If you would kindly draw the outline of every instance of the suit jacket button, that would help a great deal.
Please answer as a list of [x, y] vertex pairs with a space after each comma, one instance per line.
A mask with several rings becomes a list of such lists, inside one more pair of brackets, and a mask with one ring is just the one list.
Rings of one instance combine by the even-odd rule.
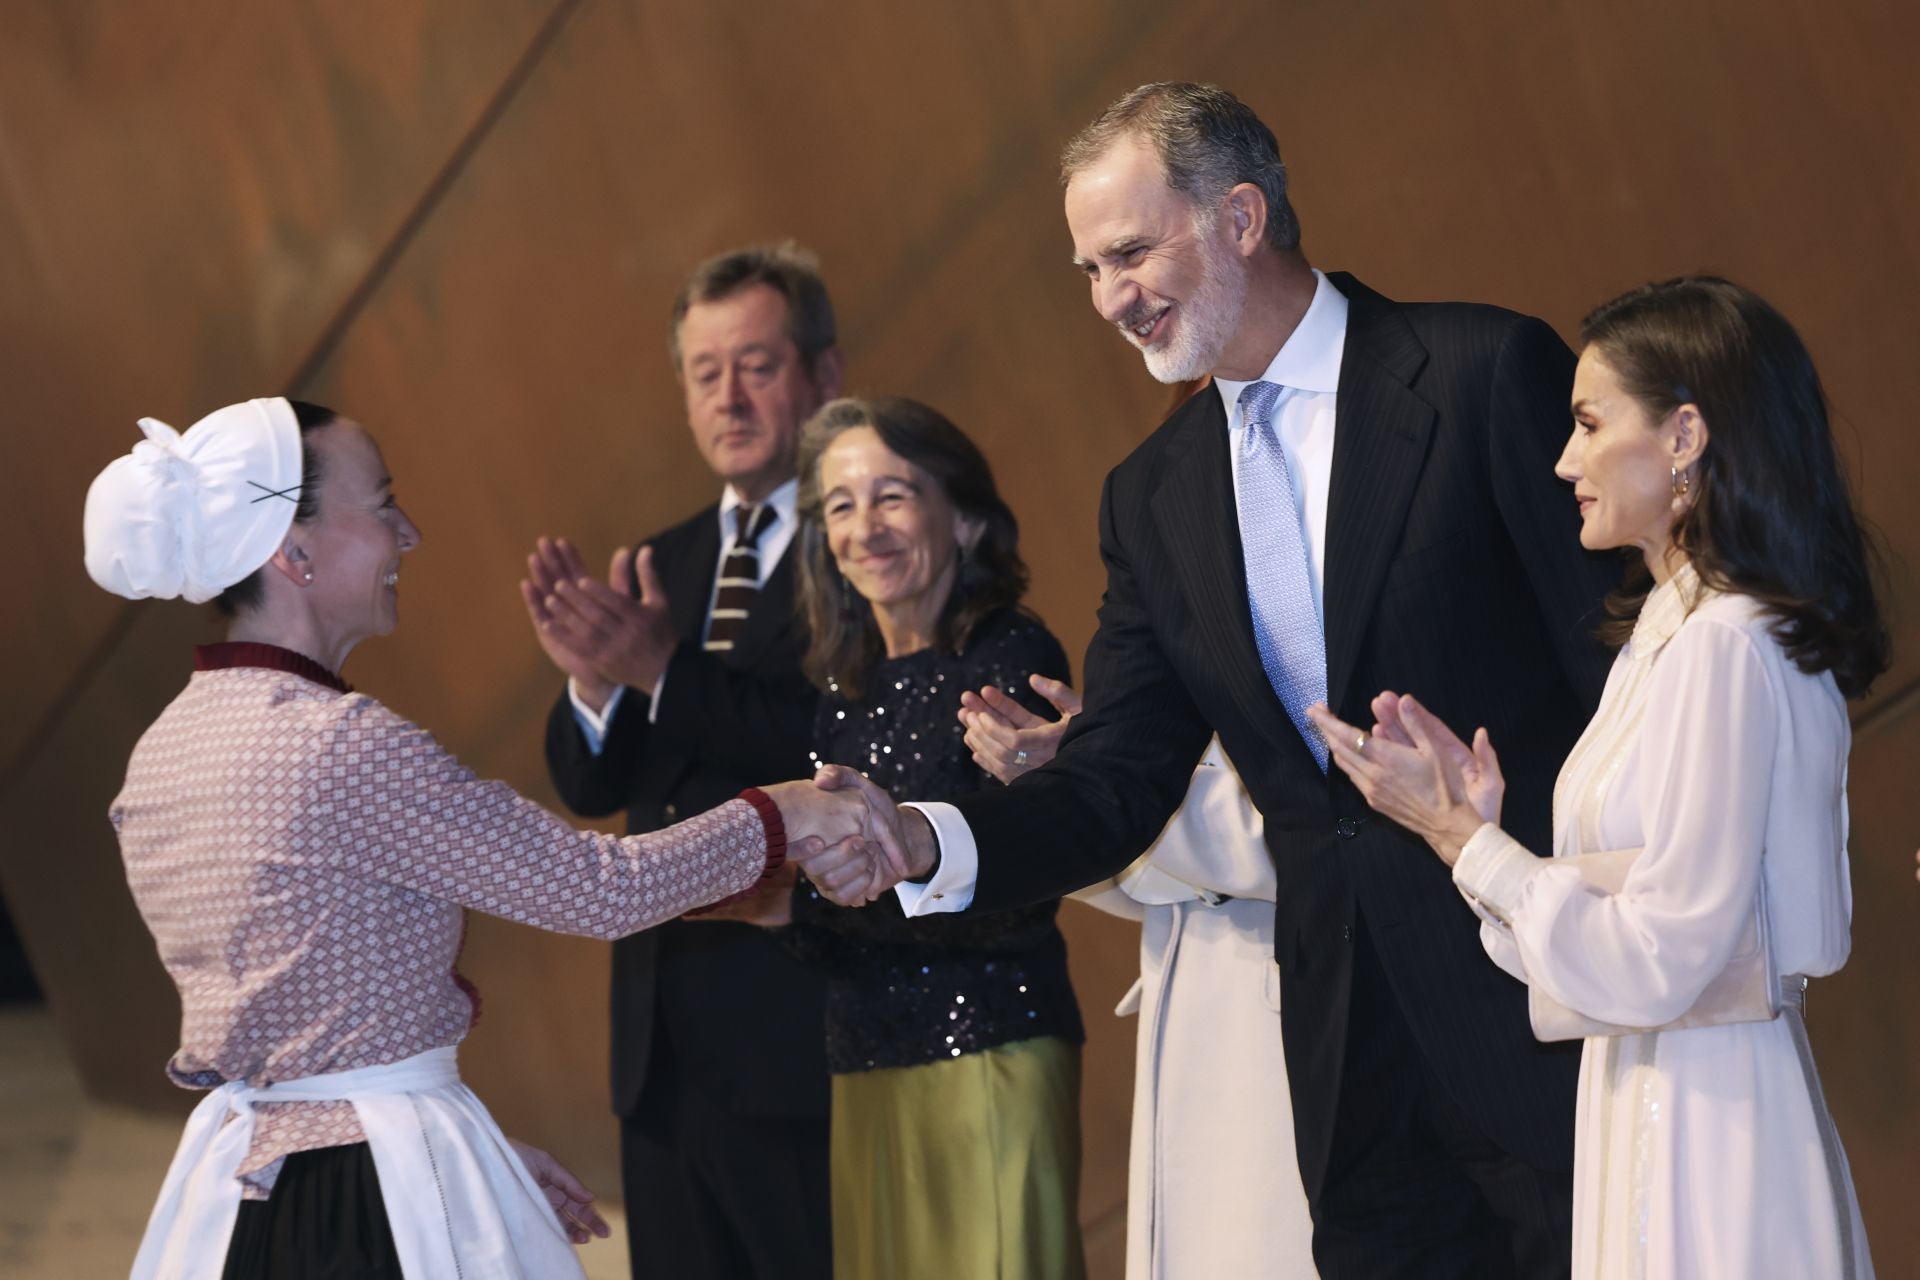
[[1344, 838], [1352, 838], [1357, 834], [1360, 828], [1360, 823], [1351, 818], [1342, 818], [1336, 823], [1335, 830], [1338, 835]]
[[676, 804], [668, 803], [663, 806], [663, 816], [670, 822], [676, 821], [678, 813]]
[[1353, 939], [1353, 930], [1351, 924], [1342, 925], [1341, 936], [1342, 942], [1351, 943]]

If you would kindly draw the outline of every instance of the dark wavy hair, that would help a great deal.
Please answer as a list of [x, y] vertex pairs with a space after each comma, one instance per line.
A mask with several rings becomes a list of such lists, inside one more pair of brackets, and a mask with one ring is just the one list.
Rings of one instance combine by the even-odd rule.
[[[331, 424], [338, 419], [338, 414], [331, 408], [299, 400], [287, 399], [299, 426], [302, 442], [302, 475], [300, 493], [293, 518], [296, 524], [309, 524], [318, 517], [321, 467], [317, 451], [306, 447], [306, 437], [312, 431]], [[213, 598], [212, 604], [221, 617], [232, 618], [259, 605], [263, 597], [263, 565]]]
[[[1694, 501], [1675, 520], [1673, 539], [1708, 588], [1751, 596], [1773, 616], [1772, 633], [1802, 672], [1831, 671], [1844, 696], [1860, 697], [1889, 663], [1890, 640], [1875, 597], [1880, 560], [1875, 540], [1857, 514], [1829, 422], [1827, 400], [1810, 355], [1788, 320], [1752, 291], [1715, 276], [1688, 276], [1647, 285], [1598, 306], [1582, 323], [1583, 344], [1596, 347], [1630, 396], [1658, 423], [1684, 404], [1696, 405], [1710, 433], [1693, 482]], [[1608, 597], [1601, 639], [1618, 646], [1628, 639], [1653, 581], [1640, 556], [1632, 556], [1622, 587]]]
[[849, 429], [871, 427], [889, 450], [929, 474], [958, 512], [979, 522], [983, 532], [971, 549], [961, 549], [953, 587], [938, 620], [935, 643], [956, 653], [963, 651], [979, 622], [996, 611], [1018, 605], [1028, 588], [1028, 571], [1018, 551], [1018, 521], [999, 495], [989, 464], [974, 443], [944, 416], [922, 403], [898, 397], [834, 399], [816, 412], [802, 428], [799, 445], [798, 607], [812, 637], [802, 668], [815, 685], [857, 700], [874, 668], [886, 654], [872, 611], [841, 574], [827, 545], [819, 471], [822, 456], [834, 439]]

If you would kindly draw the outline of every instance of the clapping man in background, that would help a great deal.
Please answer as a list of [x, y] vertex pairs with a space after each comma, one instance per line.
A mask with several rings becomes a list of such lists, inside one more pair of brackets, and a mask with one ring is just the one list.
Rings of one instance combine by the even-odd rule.
[[[649, 831], [715, 807], [747, 785], [806, 776], [816, 693], [797, 668], [807, 641], [794, 616], [791, 540], [797, 527], [795, 451], [800, 425], [842, 385], [832, 306], [812, 256], [791, 245], [742, 249], [701, 263], [674, 301], [670, 347], [695, 445], [724, 487], [719, 501], [633, 549], [616, 551], [605, 582], [590, 574], [570, 544], [541, 539], [522, 589], [541, 644], [568, 681], [549, 718], [546, 756], [556, 789], [574, 812], [595, 817], [626, 808], [629, 831]], [[831, 1269], [822, 980], [786, 955], [761, 929], [727, 919], [725, 906], [703, 918], [677, 921], [615, 943], [612, 995], [613, 1103], [621, 1124], [622, 1175], [634, 1275], [683, 1279], [827, 1277]], [[791, 876], [770, 881], [762, 893], [786, 896]]]

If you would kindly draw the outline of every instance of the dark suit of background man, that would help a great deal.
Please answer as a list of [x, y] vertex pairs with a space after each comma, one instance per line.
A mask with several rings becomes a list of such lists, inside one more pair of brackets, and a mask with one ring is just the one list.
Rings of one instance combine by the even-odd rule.
[[1608, 659], [1590, 636], [1616, 567], [1579, 551], [1575, 503], [1552, 469], [1564, 433], [1574, 358], [1544, 322], [1484, 305], [1398, 305], [1346, 275], [1320, 276], [1303, 258], [1273, 135], [1235, 98], [1213, 87], [1157, 85], [1124, 97], [1067, 149], [1066, 217], [1098, 311], [1127, 335], [1163, 382], [1212, 372], [1216, 386], [1193, 397], [1107, 478], [1099, 520], [1108, 587], [1085, 665], [1086, 711], [1072, 721], [1057, 759], [1009, 787], [905, 819], [915, 873], [940, 865], [931, 883], [901, 888], [910, 910], [994, 909], [1043, 899], [1114, 874], [1145, 848], [1177, 805], [1211, 731], [1217, 731], [1260, 810], [1278, 871], [1277, 948], [1297, 1145], [1323, 1277], [1565, 1275], [1568, 1269], [1576, 1049], [1532, 1040], [1524, 991], [1481, 953], [1475, 919], [1419, 839], [1372, 813], [1298, 726], [1315, 697], [1360, 724], [1379, 690], [1411, 691], [1463, 733], [1485, 723], [1509, 768], [1505, 823], [1533, 848], [1547, 848], [1553, 776], [1597, 701]]
[[[788, 246], [727, 254], [699, 266], [675, 303], [671, 347], [696, 447], [726, 487], [721, 502], [654, 536], [628, 569], [620, 556], [612, 575], [638, 604], [611, 625], [592, 653], [569, 651], [542, 632], [550, 656], [572, 677], [548, 721], [547, 758], [556, 789], [575, 812], [596, 817], [626, 806], [630, 832], [650, 831], [715, 807], [751, 784], [806, 776], [816, 694], [797, 668], [806, 643], [793, 611], [793, 557], [784, 553], [797, 527], [795, 449], [800, 426], [841, 384], [831, 304], [810, 256]], [[612, 995], [613, 1101], [621, 1120], [622, 1169], [633, 1273], [646, 1279], [826, 1277], [830, 1268], [823, 984], [752, 925], [727, 920], [719, 917], [676, 921], [615, 943]], [[743, 620], [727, 606], [714, 613], [723, 563], [731, 575], [740, 507], [754, 512], [744, 525], [760, 581]], [[544, 546], [541, 554], [581, 567], [568, 550]], [[642, 506], [674, 502], [678, 495], [656, 495]]]

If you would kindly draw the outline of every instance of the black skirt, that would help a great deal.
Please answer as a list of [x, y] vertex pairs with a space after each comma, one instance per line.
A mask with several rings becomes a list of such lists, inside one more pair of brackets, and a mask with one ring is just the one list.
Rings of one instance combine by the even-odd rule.
[[403, 1280], [371, 1150], [365, 1142], [296, 1153], [286, 1158], [268, 1201], [242, 1200], [233, 1230], [222, 1280]]

